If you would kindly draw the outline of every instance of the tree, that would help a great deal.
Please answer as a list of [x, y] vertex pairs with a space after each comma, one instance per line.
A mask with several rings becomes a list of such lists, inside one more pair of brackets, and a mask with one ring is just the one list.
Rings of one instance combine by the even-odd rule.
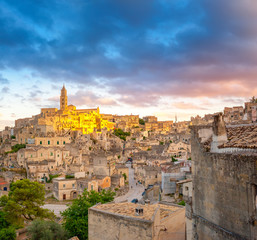
[[31, 221], [37, 218], [45, 218], [54, 219], [54, 213], [46, 209], [41, 208], [44, 204], [44, 199], [45, 193], [43, 185], [37, 182], [33, 182], [27, 179], [22, 179], [24, 180], [19, 180], [11, 184], [10, 191], [7, 198], [6, 196], [0, 198], [0, 204], [3, 208], [3, 211], [7, 213], [8, 218], [11, 223], [18, 225], [22, 225], [25, 218], [27, 221]]
[[34, 220], [30, 226], [28, 228], [28, 236], [29, 236], [31, 240], [56, 240], [56, 239], [60, 240], [64, 240], [68, 239], [68, 235], [64, 228], [60, 225], [57, 223], [52, 221]]
[[145, 121], [143, 119], [139, 118], [139, 124], [144, 125], [145, 125]]
[[254, 95], [253, 97], [249, 99], [251, 103], [257, 103], [257, 97], [256, 99]]
[[15, 240], [16, 238], [16, 232], [14, 227], [10, 226], [8, 228], [4, 228], [0, 230], [0, 240]]
[[126, 136], [130, 136], [131, 135], [130, 132], [124, 132], [122, 129], [118, 128], [119, 129], [114, 129], [114, 133], [113, 131], [114, 135], [115, 135], [121, 139], [125, 141], [126, 141]]
[[15, 229], [8, 220], [5, 212], [1, 211], [0, 212], [0, 240], [12, 240], [16, 239], [16, 234]]
[[67, 231], [73, 236], [77, 236], [80, 240], [86, 240], [88, 237], [88, 209], [98, 203], [106, 203], [114, 200], [115, 193], [109, 190], [108, 191], [102, 190], [101, 192], [90, 191], [90, 192], [86, 191], [77, 199], [73, 200], [73, 201], [69, 208], [65, 210], [62, 214], [64, 222], [64, 226]]

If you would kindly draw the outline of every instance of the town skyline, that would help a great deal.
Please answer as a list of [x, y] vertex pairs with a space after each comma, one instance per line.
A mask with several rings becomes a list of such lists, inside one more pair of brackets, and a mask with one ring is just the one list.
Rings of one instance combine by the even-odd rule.
[[[212, 114], [215, 112], [208, 112], [202, 111], [204, 112], [200, 115], [198, 111], [194, 114], [190, 114], [184, 115], [182, 111], [181, 113], [179, 110], [183, 110], [184, 108], [183, 106], [181, 109], [177, 109], [178, 111], [174, 112], [173, 116], [170, 114], [166, 116], [159, 115], [159, 113], [151, 112], [152, 111], [147, 112], [150, 114], [145, 114], [145, 115], [139, 112], [134, 113], [133, 111], [129, 113], [129, 109], [126, 109], [121, 112], [120, 111], [116, 112], [114, 108], [114, 112], [116, 113], [110, 112], [112, 108], [106, 108], [105, 104], [101, 105], [94, 106], [92, 102], [93, 101], [88, 101], [92, 104], [86, 105], [88, 104], [81, 104], [80, 100], [73, 94], [74, 95], [68, 93], [68, 105], [73, 105], [77, 107], [88, 108], [97, 108], [97, 107], [101, 108], [101, 115], [102, 114], [125, 115], [140, 115], [138, 116], [142, 118], [145, 116], [157, 116], [160, 121], [164, 121], [171, 120], [175, 122], [176, 120], [179, 121], [190, 121], [190, 117], [194, 117], [198, 115], [202, 117], [206, 114]], [[5, 126], [14, 126], [15, 120], [22, 118], [30, 117], [39, 114], [41, 108], [55, 108], [59, 109], [60, 107], [60, 95], [61, 87], [57, 90], [59, 91], [59, 95], [53, 96], [47, 99], [47, 101], [51, 102], [50, 104], [46, 105], [42, 105], [35, 104], [36, 107], [40, 107], [40, 108], [33, 112], [29, 111], [23, 113], [23, 115], [17, 115], [14, 113], [11, 114], [11, 117], [14, 119], [9, 121], [2, 120], [4, 121], [0, 121], [0, 130], [4, 129]], [[222, 112], [225, 106], [226, 107], [234, 107], [236, 106], [232, 104], [231, 106], [224, 105], [223, 109], [217, 108], [217, 112]], [[110, 110], [109, 112], [105, 112], [102, 109], [106, 109]], [[89, 98], [86, 96], [82, 96], [82, 98], [85, 97], [85, 101]], [[241, 103], [243, 104], [238, 104], [238, 106], [243, 106], [244, 102]], [[245, 98], [246, 102], [250, 99]], [[65, 86], [66, 87], [64, 83], [63, 86]], [[101, 104], [101, 100], [99, 103]], [[70, 90], [69, 88], [68, 91]]]
[[87, 2], [79, 0], [72, 2], [59, 2], [52, 0], [47, 4], [28, 1], [21, 4], [17, 1], [3, 1], [0, 7], [0, 20], [2, 33], [0, 37], [0, 130], [6, 125], [13, 125], [15, 119], [38, 114], [40, 108], [56, 106], [60, 88], [64, 82], [70, 94], [70, 102], [80, 107], [101, 107], [103, 113], [126, 114], [155, 115], [161, 120], [174, 120], [176, 113], [179, 121], [189, 120], [191, 116], [208, 114], [219, 111], [226, 107], [241, 105], [257, 93], [256, 82], [256, 29], [253, 23], [257, 21], [256, 4], [251, 1], [200, 1], [196, 3], [189, 0], [168, 2], [144, 0], [136, 4], [131, 1], [101, 1]]

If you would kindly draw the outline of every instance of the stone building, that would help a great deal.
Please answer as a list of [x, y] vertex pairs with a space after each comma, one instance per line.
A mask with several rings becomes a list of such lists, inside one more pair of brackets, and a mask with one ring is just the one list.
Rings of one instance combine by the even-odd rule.
[[150, 185], [154, 185], [156, 183], [161, 183], [162, 177], [161, 173], [161, 169], [160, 167], [144, 166], [140, 166], [142, 167], [137, 167], [135, 173], [138, 180], [143, 183], [143, 184], [146, 188]]
[[111, 178], [108, 176], [95, 176], [92, 178], [98, 182], [98, 190], [100, 191], [104, 189], [107, 189], [111, 187]]
[[98, 181], [93, 179], [81, 178], [83, 179], [78, 179], [77, 182], [77, 189], [79, 194], [82, 194], [83, 193], [85, 189], [89, 191], [94, 191], [98, 192]]
[[113, 155], [111, 154], [107, 154], [104, 152], [99, 152], [96, 154], [92, 154], [93, 162], [93, 171], [94, 175], [98, 175], [111, 176], [113, 173], [114, 175], [115, 167], [115, 159]]
[[[164, 204], [143, 205], [130, 203], [108, 203], [103, 205], [99, 204], [91, 207], [88, 212], [88, 232], [89, 240], [111, 240], [115, 239], [124, 240], [158, 240], [161, 233], [166, 231], [170, 224], [174, 225], [175, 224], [171, 219], [176, 219], [176, 225], [183, 224], [184, 219], [177, 218], [175, 217], [184, 214], [184, 209], [176, 206]], [[161, 239], [168, 239], [170, 238], [165, 236]]]
[[125, 180], [123, 176], [118, 174], [115, 174], [111, 176], [111, 184], [113, 188], [117, 188], [124, 187], [125, 185]]
[[192, 221], [192, 239], [224, 239], [228, 240], [241, 239], [256, 239], [257, 233], [257, 164], [257, 124], [225, 126], [222, 114], [215, 116], [213, 126], [193, 126], [191, 129], [192, 158], [193, 164], [192, 170], [193, 176], [193, 191], [191, 207], [187, 208], [187, 215], [188, 222]]
[[234, 107], [230, 107], [232, 108], [225, 107], [224, 110], [224, 121], [227, 122], [237, 122], [241, 120], [243, 120], [244, 116], [244, 108], [241, 106], [236, 106]]
[[7, 182], [7, 180], [6, 182], [4, 178], [0, 177], [0, 197], [4, 195], [8, 195], [8, 193], [10, 189], [10, 183]]
[[257, 110], [256, 112], [257, 107], [257, 103], [247, 102], [245, 104], [245, 113], [247, 117], [247, 119], [251, 121], [252, 122], [256, 122], [257, 120]]
[[57, 178], [53, 179], [53, 193], [54, 197], [61, 201], [64, 200], [69, 200], [76, 199], [78, 195], [77, 184], [77, 180], [75, 179], [68, 179], [60, 178]]
[[146, 116], [142, 118], [144, 119], [143, 120], [148, 123], [157, 122], [158, 118], [157, 120], [157, 117], [153, 116]]
[[54, 137], [36, 137], [35, 136], [33, 145], [48, 147], [52, 147], [55, 146], [60, 147], [64, 147], [65, 145], [66, 144], [71, 142], [71, 137], [69, 136], [56, 136]]
[[117, 165], [116, 164], [115, 169], [116, 174], [121, 175], [125, 174], [126, 176], [126, 181], [129, 181], [129, 168], [127, 166], [123, 165]]

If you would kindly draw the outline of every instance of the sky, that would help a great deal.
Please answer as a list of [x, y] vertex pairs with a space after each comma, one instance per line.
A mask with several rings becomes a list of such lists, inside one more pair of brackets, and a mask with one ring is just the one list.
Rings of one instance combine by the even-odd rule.
[[68, 103], [81, 108], [93, 108], [99, 106], [101, 113], [124, 114], [155, 115], [160, 120], [174, 120], [176, 114], [179, 120], [188, 120], [193, 116], [222, 111], [225, 106], [235, 106], [242, 105], [252, 96], [257, 95], [257, 0], [103, 0], [1, 0], [0, 7], [0, 130], [6, 125], [13, 125], [15, 119], [27, 117], [40, 113], [40, 107], [59, 107], [59, 94], [64, 83], [68, 92]]

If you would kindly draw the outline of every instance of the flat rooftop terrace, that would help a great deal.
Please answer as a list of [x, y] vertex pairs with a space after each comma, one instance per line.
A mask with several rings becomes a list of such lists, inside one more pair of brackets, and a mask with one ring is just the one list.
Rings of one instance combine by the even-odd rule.
[[[99, 210], [116, 215], [120, 215], [129, 217], [133, 217], [138, 219], [147, 220], [151, 221], [157, 208], [160, 208], [160, 213], [161, 219], [166, 218], [166, 217], [180, 209], [181, 209], [181, 207], [177, 207], [175, 206], [157, 203], [157, 204], [148, 205], [148, 204], [144, 205], [125, 202], [126, 203], [113, 203], [101, 204], [93, 206], [91, 209], [95, 209]], [[140, 216], [135, 215], [135, 209], [139, 207], [143, 209], [143, 214], [144, 215]]]

